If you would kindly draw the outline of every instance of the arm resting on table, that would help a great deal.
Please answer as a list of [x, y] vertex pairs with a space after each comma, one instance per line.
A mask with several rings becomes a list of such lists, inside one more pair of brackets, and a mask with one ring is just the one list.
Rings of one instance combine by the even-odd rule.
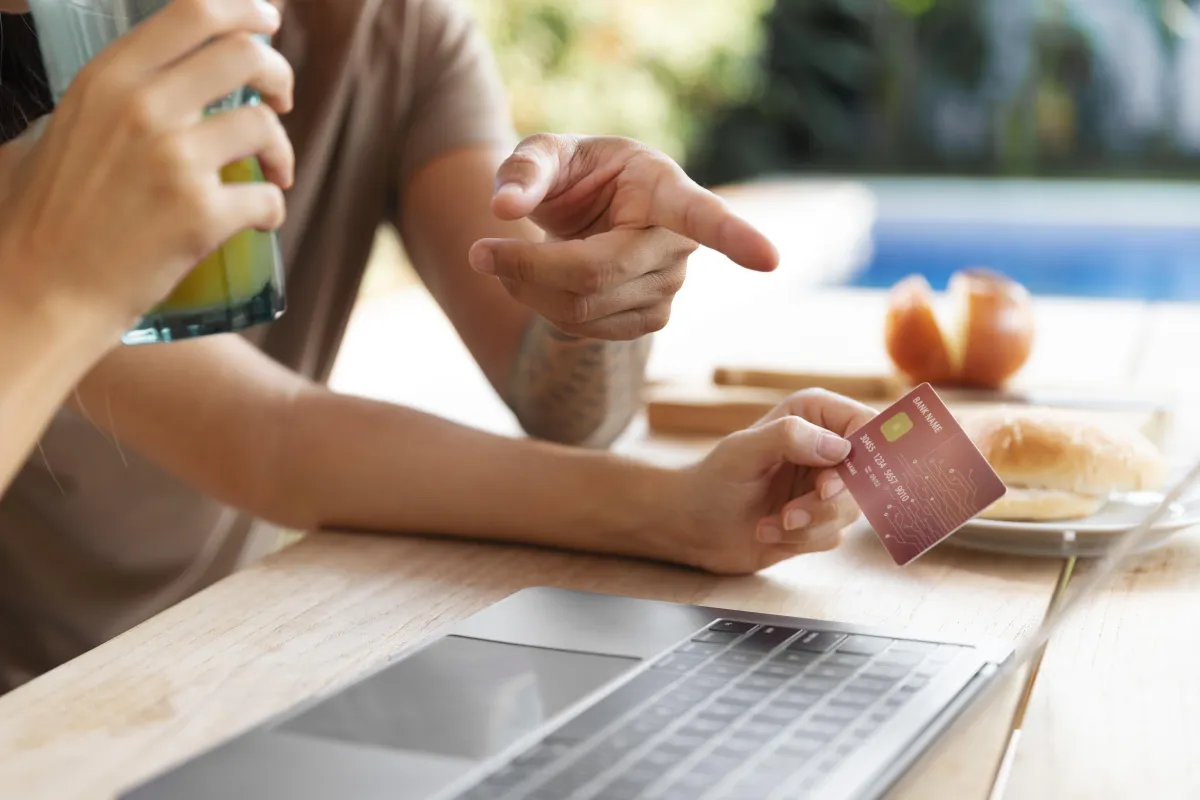
[[487, 434], [403, 407], [333, 393], [278, 365], [240, 338], [229, 336], [159, 347], [119, 349], [81, 384], [82, 406], [111, 404], [113, 434], [165, 468], [226, 503], [292, 529], [343, 528], [501, 539], [598, 551], [658, 556], [651, 538], [669, 528], [671, 503], [662, 496], [675, 490], [676, 473], [603, 453]]

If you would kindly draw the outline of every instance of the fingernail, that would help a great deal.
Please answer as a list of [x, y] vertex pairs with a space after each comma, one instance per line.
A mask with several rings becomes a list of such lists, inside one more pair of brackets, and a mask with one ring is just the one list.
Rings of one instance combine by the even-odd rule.
[[490, 249], [486, 247], [478, 247], [472, 249], [469, 254], [469, 262], [472, 268], [478, 272], [484, 274], [491, 275], [495, 273], [494, 257]]
[[776, 544], [781, 542], [783, 538], [782, 532], [777, 526], [772, 523], [766, 523], [759, 526], [758, 532], [758, 537], [761, 542], [768, 544]]
[[841, 437], [831, 434], [822, 434], [817, 443], [817, 453], [820, 457], [832, 461], [841, 461], [848, 455], [851, 447], [849, 442]]
[[835, 477], [825, 482], [820, 492], [820, 499], [827, 500], [835, 496], [844, 491], [846, 487], [842, 479]]
[[499, 186], [496, 191], [497, 195], [505, 194], [516, 195], [522, 194], [526, 191], [525, 187], [521, 184], [513, 181], [509, 181]]
[[784, 516], [784, 525], [787, 530], [792, 531], [801, 529], [807, 527], [812, 521], [812, 515], [806, 510], [797, 508], [790, 511]]

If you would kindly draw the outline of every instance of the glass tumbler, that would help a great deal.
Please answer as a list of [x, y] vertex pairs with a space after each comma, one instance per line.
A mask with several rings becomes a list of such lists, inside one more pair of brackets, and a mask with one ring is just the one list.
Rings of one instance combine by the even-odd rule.
[[[143, 316], [123, 338], [125, 344], [168, 342], [242, 330], [276, 320], [285, 311], [284, 276], [277, 235], [248, 229], [235, 235], [191, 270], [167, 298]], [[57, 104], [80, 69], [102, 49], [167, 4], [169, 0], [29, 0], [52, 96]], [[257, 159], [252, 157], [225, 166], [221, 171], [223, 182], [263, 181], [264, 177]], [[211, 115], [261, 101], [256, 92], [244, 88], [210, 105], [204, 112]]]

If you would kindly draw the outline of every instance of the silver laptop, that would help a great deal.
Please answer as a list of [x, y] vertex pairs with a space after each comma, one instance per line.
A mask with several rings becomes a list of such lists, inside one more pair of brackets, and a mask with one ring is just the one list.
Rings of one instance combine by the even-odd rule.
[[382, 668], [209, 751], [126, 793], [125, 800], [251, 797], [302, 800], [325, 798], [544, 800], [659, 798], [663, 800], [803, 798], [879, 798], [954, 726], [973, 724], [1008, 675], [1024, 667], [1087, 595], [1112, 576], [1200, 475], [1198, 463], [1139, 527], [1123, 535], [1087, 578], [1073, 582], [1039, 630], [1015, 647], [913, 638], [902, 631], [543, 588], [521, 591], [458, 624], [444, 635], [401, 654]]

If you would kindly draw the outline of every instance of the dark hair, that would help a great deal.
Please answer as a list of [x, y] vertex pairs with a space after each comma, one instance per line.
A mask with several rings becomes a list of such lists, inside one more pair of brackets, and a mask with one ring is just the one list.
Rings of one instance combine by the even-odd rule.
[[0, 142], [6, 142], [21, 134], [31, 122], [52, 110], [53, 103], [42, 61], [36, 33], [30, 15], [0, 14]]

